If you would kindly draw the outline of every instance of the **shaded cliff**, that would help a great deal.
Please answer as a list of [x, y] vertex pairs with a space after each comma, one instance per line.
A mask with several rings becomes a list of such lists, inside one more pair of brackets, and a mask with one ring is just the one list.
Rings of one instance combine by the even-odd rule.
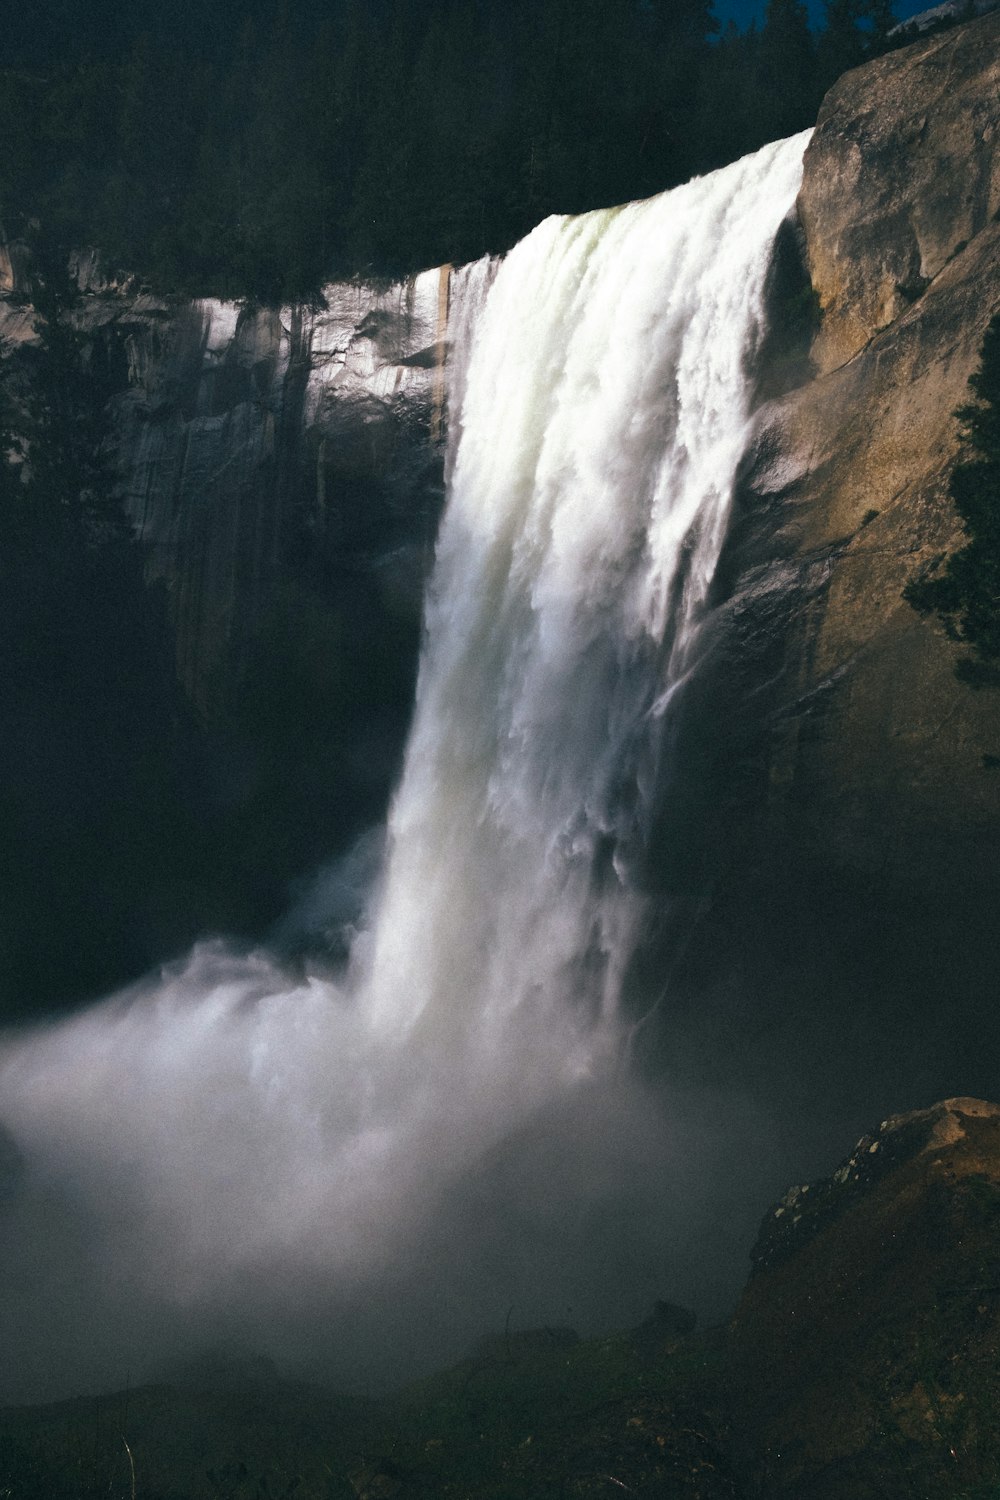
[[[418, 614], [426, 549], [432, 544], [441, 494], [440, 451], [430, 432], [443, 399], [437, 350], [447, 312], [448, 273], [434, 271], [381, 292], [357, 284], [327, 287], [324, 307], [272, 309], [165, 298], [105, 281], [97, 256], [79, 256], [72, 267], [83, 296], [74, 317], [112, 391], [113, 452], [122, 478], [124, 503], [149, 551], [149, 575], [167, 581], [177, 636], [179, 677], [198, 708], [210, 717], [221, 705], [297, 548], [305, 542], [337, 556], [339, 566], [367, 572], [366, 590], [384, 607]], [[7, 277], [8, 300], [0, 303], [0, 336], [12, 349], [35, 340], [32, 309], [17, 295], [25, 291], [23, 268]]]
[[206, 713], [235, 670], [297, 548], [314, 547], [352, 579], [359, 605], [418, 619], [427, 550], [432, 546], [441, 492], [440, 456], [431, 438], [439, 329], [439, 274], [433, 272], [379, 295], [361, 287], [330, 287], [325, 309], [256, 310], [215, 303], [195, 303], [158, 327], [156, 306], [139, 306], [115, 323], [129, 362], [129, 385], [116, 410], [128, 505], [150, 550], [150, 570], [169, 579], [174, 603], [181, 679]]
[[[98, 816], [92, 795], [79, 793], [82, 731], [61, 709], [60, 691], [40, 678], [27, 711], [13, 711], [24, 748], [8, 776], [18, 847], [32, 851], [30, 880], [14, 880], [0, 909], [5, 963], [0, 1012], [20, 1014], [97, 994], [190, 943], [199, 933], [223, 930], [258, 939], [288, 908], [291, 882], [308, 877], [381, 819], [398, 766], [413, 701], [423, 588], [442, 496], [443, 336], [450, 278], [445, 269], [384, 289], [331, 285], [322, 307], [272, 309], [158, 298], [134, 284], [108, 282], [96, 255], [75, 257], [71, 268], [80, 293], [64, 313], [103, 416], [103, 455], [144, 546], [147, 582], [165, 595], [189, 721], [158, 735], [169, 793], [147, 786], [148, 809], [129, 801], [132, 835]], [[25, 246], [13, 246], [0, 268], [7, 294], [0, 302], [5, 390], [26, 415], [47, 367], [37, 311], [25, 300], [34, 266]], [[95, 699], [80, 710], [107, 799], [135, 756]], [[123, 603], [121, 656], [136, 622]], [[39, 588], [59, 594], [58, 580], [43, 572]], [[38, 787], [27, 816], [22, 782]], [[321, 945], [337, 947], [336, 931], [324, 930]], [[295, 942], [311, 940], [298, 922]]]

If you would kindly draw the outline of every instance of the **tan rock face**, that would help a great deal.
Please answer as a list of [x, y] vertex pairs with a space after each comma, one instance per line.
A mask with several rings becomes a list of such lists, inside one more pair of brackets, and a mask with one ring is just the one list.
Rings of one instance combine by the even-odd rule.
[[[996, 222], [999, 15], [994, 14], [884, 58], [842, 79], [824, 105], [820, 128], [807, 154], [801, 199], [800, 286], [775, 278], [775, 319], [808, 297], [810, 273], [825, 307], [819, 328], [779, 373], [792, 369], [799, 383], [761, 405], [736, 504], [709, 666], [692, 692], [684, 777], [705, 768], [690, 831], [666, 827], [664, 865], [699, 839], [704, 863], [670, 888], [711, 893], [679, 923], [690, 959], [681, 972], [669, 947], [672, 1007], [689, 1004], [697, 1054], [782, 1101], [808, 1100], [807, 1116], [862, 1119], [917, 1097], [991, 1091], [1000, 1033], [997, 1005], [1000, 772], [984, 768], [983, 757], [1000, 754], [1000, 692], [973, 692], [953, 675], [960, 651], [934, 619], [919, 617], [901, 597], [907, 582], [958, 544], [962, 534], [947, 488], [961, 444], [955, 409], [965, 401], [989, 320], [1000, 307], [1000, 223]], [[913, 266], [929, 283], [894, 302], [888, 292]], [[764, 360], [759, 389], [781, 390]], [[671, 1057], [687, 1042], [684, 1031], [662, 1047]]]
[[804, 744], [793, 705], [776, 761], [775, 793], [808, 800], [814, 832], [850, 863], [877, 870], [893, 859], [940, 860], [957, 831], [963, 843], [994, 838], [1000, 817], [1000, 782], [982, 770], [982, 758], [1000, 743], [1000, 705], [993, 694], [971, 692], [953, 676], [958, 651], [934, 622], [918, 617], [901, 597], [908, 580], [961, 542], [961, 530], [946, 489], [959, 444], [954, 410], [965, 397], [987, 323], [1000, 302], [1000, 227], [991, 223], [947, 269], [918, 301], [849, 363], [795, 394], [778, 417], [787, 444], [807, 459], [789, 497], [789, 533], [799, 558], [826, 561], [825, 586], [793, 629], [789, 643], [790, 680], [804, 697], [825, 689], [827, 700], [822, 733]]
[[826, 98], [806, 159], [806, 175], [798, 209], [808, 242], [810, 275], [824, 311], [823, 328], [814, 352], [821, 370], [829, 370], [852, 356], [915, 302], [955, 255], [984, 230], [1000, 206], [1000, 14], [994, 13], [956, 31], [926, 40], [844, 76]]
[[958, 651], [934, 622], [918, 617], [901, 597], [906, 582], [960, 542], [962, 533], [946, 488], [961, 443], [954, 411], [966, 398], [985, 330], [1000, 300], [1000, 12], [849, 73], [828, 96], [806, 160], [800, 207], [809, 271], [824, 308], [812, 355], [816, 377], [761, 412], [748, 509], [778, 520], [780, 566], [796, 580], [785, 592], [790, 614], [768, 754], [768, 796], [770, 823], [824, 850], [841, 865], [889, 880], [919, 869], [946, 886], [957, 868], [995, 858], [1000, 817], [1000, 776], [983, 771], [982, 757], [1000, 748], [1000, 694], [972, 692], [953, 677]]

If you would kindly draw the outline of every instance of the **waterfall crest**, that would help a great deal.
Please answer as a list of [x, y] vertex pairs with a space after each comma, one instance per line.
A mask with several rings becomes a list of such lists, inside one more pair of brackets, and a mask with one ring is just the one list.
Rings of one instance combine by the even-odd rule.
[[642, 843], [665, 708], [688, 668], [726, 529], [735, 469], [747, 439], [747, 363], [762, 332], [764, 281], [773, 238], [798, 189], [805, 138], [799, 137], [648, 202], [543, 223], [505, 258], [476, 318], [464, 316], [460, 292], [457, 334], [464, 391], [446, 511], [427, 611], [427, 637], [404, 776], [390, 819], [390, 860], [378, 917], [368, 994], [376, 1018], [392, 1031], [434, 1011], [472, 1012], [476, 1026], [489, 1028], [520, 1006], [586, 1009], [591, 1046], [594, 1016], [613, 1012], [636, 912], [627, 869]]
[[[762, 332], [764, 282], [775, 232], [795, 201], [804, 135], [650, 201], [542, 224], [499, 264], [468, 268], [452, 278], [449, 496], [430, 593], [413, 728], [388, 828], [386, 856], [343, 977], [286, 975], [265, 954], [237, 957], [215, 942], [150, 982], [59, 1025], [7, 1038], [0, 1050], [0, 1124], [8, 1273], [0, 1301], [0, 1334], [22, 1374], [13, 1395], [51, 1394], [57, 1359], [65, 1388], [118, 1384], [153, 1351], [162, 1359], [212, 1337], [256, 1339], [309, 1365], [340, 1339], [340, 1374], [363, 1374], [380, 1325], [392, 1330], [370, 1368], [390, 1374], [436, 1349], [426, 1330], [435, 1320], [454, 1343], [483, 1316], [501, 1317], [530, 1282], [543, 1319], [559, 1284], [585, 1304], [614, 1244], [640, 1281], [630, 1219], [608, 1219], [607, 1202], [656, 1136], [639, 1089], [617, 1075], [620, 985], [642, 909], [630, 873], [641, 852], [671, 704], [694, 662], [748, 424], [747, 365]], [[571, 1263], [600, 1240], [584, 1275]]]

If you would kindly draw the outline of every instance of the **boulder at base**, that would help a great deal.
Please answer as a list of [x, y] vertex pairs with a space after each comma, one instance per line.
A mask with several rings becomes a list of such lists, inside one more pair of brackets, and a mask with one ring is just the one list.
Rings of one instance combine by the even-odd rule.
[[1000, 1105], [955, 1097], [924, 1110], [893, 1116], [861, 1139], [829, 1179], [793, 1188], [768, 1213], [754, 1251], [754, 1270], [732, 1325], [735, 1406], [746, 1465], [760, 1493], [799, 1500], [858, 1500], [981, 1494], [977, 1486], [997, 1479], [1000, 1425]]

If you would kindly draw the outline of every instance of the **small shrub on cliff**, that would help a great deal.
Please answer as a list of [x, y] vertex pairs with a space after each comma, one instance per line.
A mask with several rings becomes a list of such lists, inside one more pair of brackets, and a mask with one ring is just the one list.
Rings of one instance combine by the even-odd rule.
[[992, 319], [983, 342], [980, 366], [968, 382], [974, 399], [956, 412], [962, 428], [965, 453], [952, 472], [949, 489], [968, 541], [948, 558], [944, 570], [936, 577], [916, 577], [904, 590], [904, 599], [921, 614], [937, 613], [949, 636], [971, 648], [956, 665], [956, 675], [973, 687], [1000, 686], [1000, 313]]

